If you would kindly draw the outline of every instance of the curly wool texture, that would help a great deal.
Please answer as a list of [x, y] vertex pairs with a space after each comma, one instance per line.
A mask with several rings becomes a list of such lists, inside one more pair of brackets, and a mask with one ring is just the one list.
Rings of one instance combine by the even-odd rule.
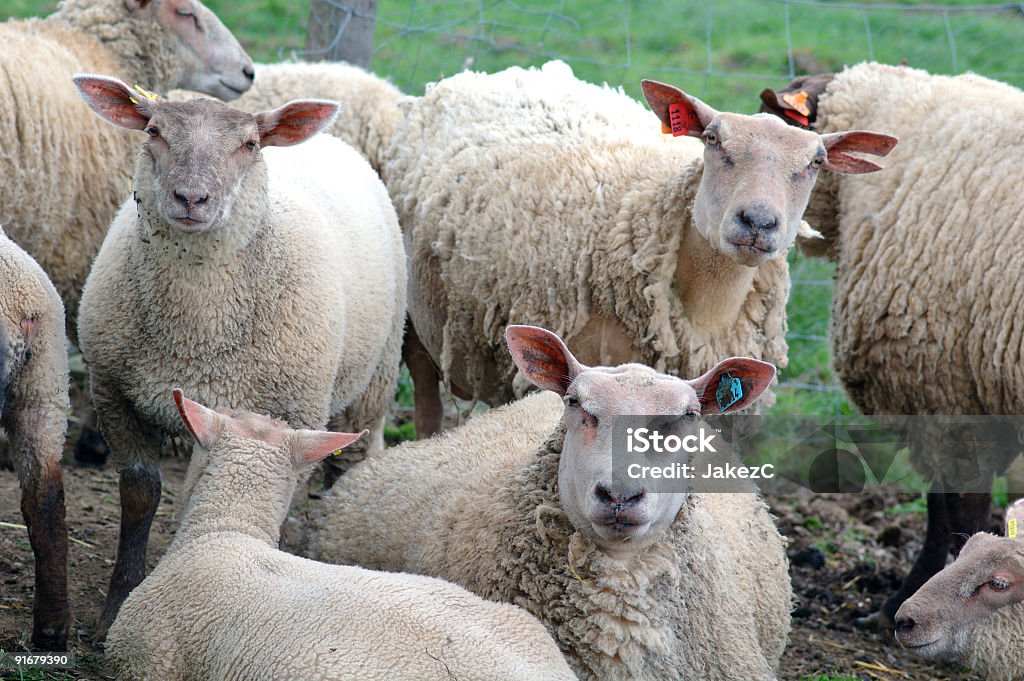
[[[540, 70], [509, 69], [498, 74], [463, 73], [433, 85], [424, 96], [412, 103], [388, 153], [385, 176], [403, 228], [410, 259], [410, 316], [419, 336], [447, 379], [489, 404], [508, 402], [526, 386], [512, 384], [516, 370], [500, 336], [508, 323], [528, 323], [548, 327], [580, 351], [580, 360], [595, 365], [637, 361], [674, 375], [700, 375], [723, 356], [750, 356], [786, 366], [785, 305], [789, 289], [788, 267], [783, 254], [755, 269], [741, 266], [711, 248], [692, 224], [691, 207], [703, 168], [699, 140], [662, 136], [657, 118], [621, 91], [577, 81], [566, 65], [553, 61]], [[681, 300], [676, 283], [684, 278], [699, 293], [692, 308]], [[609, 350], [617, 338], [627, 338], [625, 353]]]
[[197, 446], [186, 482], [184, 514], [173, 544], [147, 579], [131, 593], [110, 630], [105, 647], [108, 658], [128, 678], [144, 681], [263, 679], [343, 680], [390, 679], [401, 681], [472, 679], [483, 681], [567, 681], [575, 677], [542, 625], [518, 607], [486, 601], [443, 580], [411, 575], [378, 573], [354, 567], [326, 565], [277, 551], [277, 534], [297, 479], [288, 451], [228, 434], [208, 452]]
[[375, 569], [407, 571], [448, 579], [484, 597], [519, 605], [544, 622], [580, 678], [601, 680], [688, 679], [745, 680], [773, 678], [788, 635], [791, 592], [783, 543], [762, 501], [752, 494], [693, 494], [684, 505], [666, 538], [627, 560], [612, 559], [573, 528], [560, 508], [557, 477], [565, 426], [559, 423], [563, 406], [556, 395], [541, 392], [472, 419], [467, 425], [438, 437], [390, 449], [355, 466], [325, 496], [315, 519], [314, 550], [319, 559]]
[[[1024, 227], [1024, 195], [1020, 190], [1024, 138], [1019, 133], [1024, 113], [1024, 94], [1015, 88], [974, 75], [936, 77], [916, 69], [864, 63], [838, 73], [819, 100], [816, 130], [823, 133], [849, 129], [879, 130], [899, 136], [900, 143], [886, 160], [886, 172], [833, 179], [814, 190], [807, 218], [832, 240], [830, 249], [837, 261], [831, 330], [834, 364], [852, 401], [865, 413], [879, 414], [1024, 414], [1024, 243], [1013, 234]], [[933, 447], [915, 448], [914, 463], [923, 473], [957, 480], [978, 472], [973, 460], [962, 470], [954, 460], [933, 461]], [[1002, 470], [1015, 453], [1010, 450], [989, 465]], [[974, 160], [984, 150], [984, 173]]]
[[975, 628], [968, 647], [968, 654], [964, 662], [973, 670], [982, 674], [987, 681], [1021, 681], [1024, 677], [1024, 660], [1019, 653], [1024, 644], [1024, 602], [998, 609], [990, 618]]
[[169, 395], [178, 386], [208, 405], [267, 413], [296, 427], [321, 428], [341, 412], [354, 430], [377, 425], [389, 409], [397, 381], [405, 307], [405, 258], [397, 221], [383, 185], [370, 166], [353, 148], [328, 135], [320, 135], [296, 147], [263, 149], [264, 163], [255, 163], [243, 177], [228, 220], [213, 230], [189, 236], [160, 220], [154, 207], [152, 160], [141, 154], [134, 179], [140, 204], [125, 202], [113, 223], [83, 292], [80, 332], [82, 349], [91, 373], [93, 395], [102, 428], [117, 461], [152, 460], [158, 452], [147, 441], [163, 433], [185, 433]]
[[5, 143], [0, 146], [0, 177], [4, 177], [4, 191], [0, 201], [0, 221], [12, 239], [30, 253], [47, 272], [61, 296], [67, 312], [67, 332], [73, 341], [77, 335], [76, 319], [82, 287], [114, 213], [130, 191], [131, 162], [137, 147], [130, 138], [97, 118], [82, 101], [71, 82], [72, 75], [84, 72], [110, 74], [160, 92], [178, 84], [182, 67], [181, 47], [155, 22], [130, 17], [122, 0], [64, 0], [56, 12], [46, 19], [10, 20], [0, 25], [0, 129]]
[[[0, 389], [7, 389], [0, 397], [0, 422], [11, 438], [9, 450], [23, 490], [34, 489], [47, 473], [59, 475], [69, 408], [67, 349], [64, 340], [64, 311], [54, 287], [38, 264], [0, 229], [0, 379], [5, 379]], [[21, 324], [24, 319], [32, 322], [31, 342], [27, 342]]]

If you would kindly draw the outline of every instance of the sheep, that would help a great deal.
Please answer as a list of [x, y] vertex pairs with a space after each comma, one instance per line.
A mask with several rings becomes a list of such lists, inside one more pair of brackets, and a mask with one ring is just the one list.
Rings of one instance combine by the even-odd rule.
[[[862, 62], [839, 73], [805, 77], [781, 92], [763, 91], [764, 108], [823, 133], [852, 126], [880, 126], [904, 137], [883, 177], [827, 178], [813, 191], [806, 216], [826, 238], [815, 250], [837, 260], [830, 336], [834, 366], [852, 403], [865, 414], [1024, 414], [1024, 365], [1021, 361], [1021, 326], [1015, 322], [1024, 312], [1017, 282], [1023, 279], [1024, 246], [1011, 236], [1024, 226], [1024, 204], [1018, 160], [1024, 152], [1018, 121], [1024, 116], [1024, 93], [1010, 86], [974, 75], [936, 76], [911, 68]], [[940, 494], [969, 491], [962, 481], [982, 475], [976, 491], [990, 489], [990, 477], [1005, 469], [1020, 447], [998, 448], [985, 460], [963, 460], [962, 451], [950, 451], [948, 432], [920, 432], [911, 450], [911, 462], [932, 483], [925, 544], [902, 585], [870, 620], [888, 629], [900, 604], [945, 565], [949, 550], [963, 542], [957, 539], [987, 528], [991, 505], [990, 494]], [[984, 150], [986, 173], [977, 173], [976, 150]]]
[[906, 648], [929, 659], [965, 663], [991, 681], [1021, 681], [1024, 677], [1024, 660], [1019, 653], [1024, 641], [1024, 502], [1018, 502], [1007, 510], [1007, 532], [1004, 538], [982, 532], [972, 535], [954, 562], [935, 575], [901, 606], [896, 616], [896, 638]]
[[[774, 380], [775, 367], [753, 359], [727, 358], [698, 379], [686, 381], [635, 363], [610, 368], [582, 366], [556, 334], [536, 327], [512, 325], [505, 334], [516, 365], [541, 392], [475, 417], [466, 425], [430, 439], [404, 444], [356, 464], [325, 496], [315, 515], [311, 551], [320, 560], [369, 568], [411, 572], [448, 579], [485, 598], [520, 605], [546, 625], [577, 674], [584, 679], [774, 679], [790, 626], [791, 589], [784, 545], [763, 502], [755, 494], [653, 493], [640, 481], [609, 479], [616, 416], [628, 408], [639, 414], [728, 413], [749, 406]], [[742, 380], [742, 398], [722, 411], [713, 404], [726, 373]]]
[[301, 143], [332, 122], [338, 103], [319, 100], [300, 100], [251, 116], [212, 99], [172, 102], [143, 97], [118, 80], [100, 76], [78, 76], [75, 81], [87, 104], [106, 121], [149, 134], [134, 174], [135, 199], [126, 201], [116, 216], [84, 288], [79, 332], [82, 351], [92, 377], [92, 399], [121, 477], [122, 523], [117, 558], [100, 627], [102, 634], [124, 597], [143, 578], [148, 529], [160, 498], [160, 477], [156, 459], [163, 435], [185, 434], [162, 395], [180, 383], [209, 404], [268, 413], [297, 427], [338, 429], [372, 427], [374, 435], [367, 448], [382, 448], [383, 421], [396, 389], [405, 309], [405, 258], [395, 213], [376, 173], [354, 149], [325, 134], [292, 149], [273, 149]]
[[881, 166], [845, 154], [851, 150], [885, 155], [896, 141], [883, 135], [858, 131], [825, 137], [786, 128], [772, 117], [721, 113], [672, 86], [644, 80], [646, 101], [669, 130], [678, 109], [677, 140], [663, 140], [649, 112], [619, 90], [579, 82], [565, 64], [553, 61], [539, 70], [509, 69], [498, 74], [462, 73], [434, 84], [423, 97], [409, 104], [405, 122], [393, 139], [384, 173], [404, 231], [410, 262], [410, 345], [420, 341], [426, 352], [405, 352], [416, 386], [417, 432], [426, 436], [439, 429], [441, 412], [431, 359], [455, 394], [497, 405], [521, 395], [526, 382], [513, 382], [515, 367], [502, 350], [501, 331], [511, 318], [523, 318], [554, 329], [576, 347], [585, 361], [611, 364], [637, 360], [678, 376], [704, 372], [721, 356], [748, 355], [786, 366], [785, 309], [790, 284], [785, 253], [792, 243], [819, 167], [842, 173], [875, 171]]
[[175, 403], [197, 446], [183, 487], [183, 514], [174, 541], [151, 575], [129, 596], [111, 628], [106, 649], [109, 658], [128, 679], [170, 681], [190, 679], [394, 679], [399, 680], [452, 679], [541, 681], [576, 679], [541, 623], [518, 607], [488, 602], [449, 582], [420, 576], [373, 572], [355, 567], [327, 565], [277, 551], [277, 536], [301, 470], [357, 439], [359, 435], [288, 429], [287, 424], [251, 413], [227, 417], [188, 399], [175, 390]]
[[67, 353], [64, 341], [64, 310], [57, 292], [39, 265], [0, 229], [0, 423], [10, 436], [10, 453], [19, 478], [22, 496], [21, 506], [35, 558], [35, 594], [31, 644], [37, 651], [65, 650], [70, 622], [67, 587], [67, 538], [63, 485], [60, 465], [69, 408], [69, 381]]
[[129, 193], [130, 169], [135, 150], [131, 141], [89, 116], [69, 81], [75, 73], [88, 71], [118, 74], [129, 82], [143, 83], [160, 90], [183, 86], [231, 100], [252, 85], [253, 63], [226, 27], [198, 0], [63, 0], [57, 10], [45, 19], [9, 20], [0, 25], [0, 73], [4, 74], [0, 88], [0, 133], [4, 142], [0, 160], [0, 177], [4, 177], [4, 191], [0, 201], [0, 220], [12, 239], [31, 254], [47, 273], [64, 301], [69, 338], [75, 342], [77, 313], [82, 286], [116, 209]]

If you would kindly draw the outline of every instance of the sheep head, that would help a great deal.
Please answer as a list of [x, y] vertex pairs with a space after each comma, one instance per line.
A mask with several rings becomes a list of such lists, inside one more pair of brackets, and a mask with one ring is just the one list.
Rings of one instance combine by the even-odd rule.
[[704, 144], [704, 170], [693, 205], [694, 225], [712, 246], [740, 264], [754, 267], [792, 247], [820, 168], [843, 174], [872, 172], [882, 169], [879, 165], [848, 153], [852, 151], [884, 156], [896, 145], [897, 138], [863, 130], [824, 135], [788, 126], [774, 116], [762, 114], [753, 116], [720, 112], [675, 87], [646, 79], [642, 86], [648, 104], [661, 121], [666, 132], [700, 138]]
[[215, 14], [198, 0], [124, 0], [125, 9], [136, 19], [155, 22], [161, 30], [157, 33], [170, 36], [177, 74], [175, 87], [205, 92], [224, 100], [235, 99], [251, 87], [255, 76], [253, 62], [236, 39]]
[[975, 629], [999, 609], [1024, 601], [1024, 501], [1019, 501], [1007, 510], [1007, 536], [1001, 537], [982, 532], [974, 535], [968, 540], [955, 561], [930, 579], [910, 598], [896, 612], [895, 635], [902, 646], [926, 658], [954, 661], [962, 660], [967, 656]]
[[[626, 364], [615, 367], [587, 367], [579, 363], [556, 334], [537, 327], [512, 325], [505, 332], [511, 356], [526, 378], [538, 387], [560, 394], [565, 405], [563, 421], [566, 430], [559, 468], [558, 483], [560, 504], [574, 526], [604, 551], [614, 557], [626, 557], [657, 541], [676, 517], [687, 493], [652, 492], [645, 480], [617, 480], [613, 474], [614, 430], [621, 416], [656, 415], [680, 435], [697, 431], [701, 413], [730, 413], [751, 405], [768, 386], [777, 372], [772, 365], [752, 359], [730, 358], [697, 379], [685, 380], [663, 374], [641, 364]], [[725, 374], [743, 378], [743, 395], [726, 404], [716, 399], [716, 392]]]
[[80, 75], [73, 79], [84, 100], [100, 117], [120, 127], [145, 131], [148, 136], [136, 170], [135, 187], [142, 200], [155, 210], [163, 222], [183, 232], [194, 233], [215, 229], [230, 218], [232, 204], [243, 188], [261, 181], [265, 190], [266, 175], [248, 177], [253, 167], [263, 172], [261, 147], [295, 145], [311, 137], [333, 121], [340, 106], [335, 102], [316, 100], [295, 100], [275, 109], [254, 115], [236, 110], [216, 100], [204, 98], [181, 102], [163, 100], [139, 88], [132, 89], [115, 78]]

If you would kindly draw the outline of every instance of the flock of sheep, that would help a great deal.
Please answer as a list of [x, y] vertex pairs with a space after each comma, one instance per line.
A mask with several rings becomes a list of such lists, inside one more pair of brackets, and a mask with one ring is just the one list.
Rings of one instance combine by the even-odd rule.
[[[864, 64], [762, 93], [765, 116], [720, 112], [666, 83], [643, 82], [648, 109], [616, 89], [581, 82], [563, 62], [493, 74], [463, 72], [410, 97], [366, 71], [340, 64], [253, 65], [230, 33], [198, 0], [66, 0], [49, 18], [0, 23], [0, 123], [7, 139], [0, 163], [0, 414], [22, 490], [22, 508], [37, 564], [32, 646], [40, 650], [64, 650], [70, 625], [61, 459], [69, 409], [66, 337], [84, 352], [97, 421], [120, 475], [121, 534], [98, 633], [119, 673], [134, 679], [775, 679], [789, 633], [792, 594], [783, 539], [758, 494], [660, 493], [609, 478], [614, 417], [628, 413], [698, 416], [771, 406], [775, 370], [786, 366], [787, 251], [795, 243], [838, 260], [832, 332], [837, 370], [857, 407], [874, 414], [1024, 414], [1023, 334], [1016, 234], [1024, 209], [1018, 185], [1024, 94], [978, 76], [939, 77], [904, 67]], [[927, 438], [912, 460], [933, 482], [926, 546], [903, 586], [877, 615], [905, 646], [931, 658], [964, 659], [993, 679], [1024, 679], [1024, 622], [1024, 545], [1016, 530], [1024, 508], [1009, 509], [1005, 538], [986, 534], [991, 495], [943, 495], [958, 478], [955, 453]], [[145, 576], [145, 549], [161, 492], [159, 453], [173, 435], [194, 442], [176, 539], [151, 575]], [[332, 486], [316, 510], [309, 559], [279, 551], [279, 535], [294, 488], [321, 461]], [[382, 431], [404, 358], [415, 383], [415, 424], [421, 440], [384, 450]], [[496, 407], [443, 434], [440, 385]], [[985, 467], [988, 476], [1003, 474], [1019, 452], [1009, 450]], [[943, 571], [956, 532], [975, 534]], [[727, 378], [742, 386], [731, 404], [715, 396]], [[859, 154], [889, 157], [883, 167]]]

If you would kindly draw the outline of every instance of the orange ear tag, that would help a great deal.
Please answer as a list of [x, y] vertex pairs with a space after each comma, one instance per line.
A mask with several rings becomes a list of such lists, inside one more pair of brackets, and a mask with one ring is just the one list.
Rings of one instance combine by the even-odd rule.
[[681, 102], [673, 102], [668, 108], [670, 122], [671, 132], [673, 136], [681, 136], [689, 134], [691, 130], [696, 131], [700, 131], [702, 127], [698, 118], [691, 108], [686, 106]]
[[808, 93], [802, 90], [794, 94], [790, 93], [783, 94], [781, 99], [787, 104], [800, 113], [805, 116], [809, 116], [811, 112], [807, 104]]

